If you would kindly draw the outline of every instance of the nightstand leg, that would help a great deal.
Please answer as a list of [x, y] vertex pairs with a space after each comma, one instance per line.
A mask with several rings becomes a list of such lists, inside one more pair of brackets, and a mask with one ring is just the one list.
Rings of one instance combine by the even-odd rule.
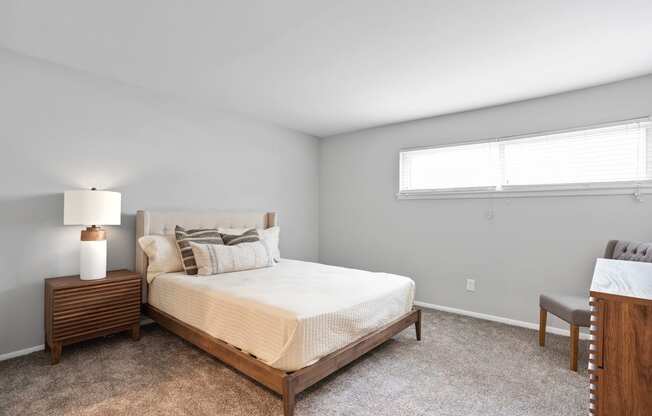
[[134, 341], [138, 341], [140, 338], [140, 323], [136, 324], [134, 324], [131, 329], [131, 336]]
[[54, 342], [51, 347], [51, 364], [54, 365], [59, 363], [60, 361], [61, 354], [62, 350], [62, 343], [60, 342]]

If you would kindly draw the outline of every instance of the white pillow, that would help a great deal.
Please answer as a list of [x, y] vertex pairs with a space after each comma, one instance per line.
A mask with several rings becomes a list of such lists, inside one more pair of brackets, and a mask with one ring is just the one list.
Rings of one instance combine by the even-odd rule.
[[261, 240], [255, 242], [243, 243], [231, 246], [211, 244], [202, 244], [190, 242], [197, 267], [198, 275], [210, 275], [254, 269], [272, 266], [274, 264], [267, 247]]
[[166, 235], [150, 235], [139, 238], [138, 243], [147, 256], [149, 261], [147, 270], [148, 274], [153, 273], [174, 272], [183, 271], [183, 267], [177, 247], [176, 241], [174, 236]]
[[[278, 225], [267, 229], [256, 229], [260, 237], [266, 244], [270, 251], [270, 254], [273, 260], [277, 262], [280, 261], [280, 228]], [[218, 228], [218, 232], [222, 234], [239, 235], [252, 228]]]

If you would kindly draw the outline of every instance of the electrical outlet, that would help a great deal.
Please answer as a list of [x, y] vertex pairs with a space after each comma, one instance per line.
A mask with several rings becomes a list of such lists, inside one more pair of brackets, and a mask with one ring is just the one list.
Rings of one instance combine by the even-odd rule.
[[476, 289], [476, 283], [475, 279], [467, 279], [466, 282], [466, 290], [474, 292]]

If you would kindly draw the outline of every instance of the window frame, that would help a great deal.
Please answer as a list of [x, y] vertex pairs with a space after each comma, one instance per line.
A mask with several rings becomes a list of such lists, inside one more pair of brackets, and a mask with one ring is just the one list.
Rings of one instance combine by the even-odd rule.
[[[429, 199], [518, 198], [537, 197], [582, 196], [632, 195], [634, 199], [641, 201], [644, 194], [652, 194], [652, 179], [623, 181], [552, 184], [520, 185], [508, 185], [500, 187], [472, 187], [437, 189], [425, 189], [401, 191], [402, 154], [411, 151], [433, 149], [523, 139], [532, 137], [609, 127], [623, 124], [642, 123], [650, 123], [652, 117], [648, 116], [606, 123], [580, 126], [561, 130], [538, 131], [533, 133], [480, 140], [455, 142], [446, 143], [437, 145], [402, 148], [398, 150], [397, 200]], [[652, 141], [652, 125], [648, 125], [648, 141]]]

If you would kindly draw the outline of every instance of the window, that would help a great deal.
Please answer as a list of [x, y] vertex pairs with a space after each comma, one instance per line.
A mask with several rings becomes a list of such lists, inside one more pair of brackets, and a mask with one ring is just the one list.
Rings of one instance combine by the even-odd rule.
[[652, 135], [648, 118], [595, 127], [501, 139], [479, 143], [406, 150], [400, 152], [400, 179], [399, 197], [415, 197], [427, 195], [483, 194], [499, 194], [514, 195], [519, 192], [562, 190], [566, 192], [576, 190], [652, 186]]

